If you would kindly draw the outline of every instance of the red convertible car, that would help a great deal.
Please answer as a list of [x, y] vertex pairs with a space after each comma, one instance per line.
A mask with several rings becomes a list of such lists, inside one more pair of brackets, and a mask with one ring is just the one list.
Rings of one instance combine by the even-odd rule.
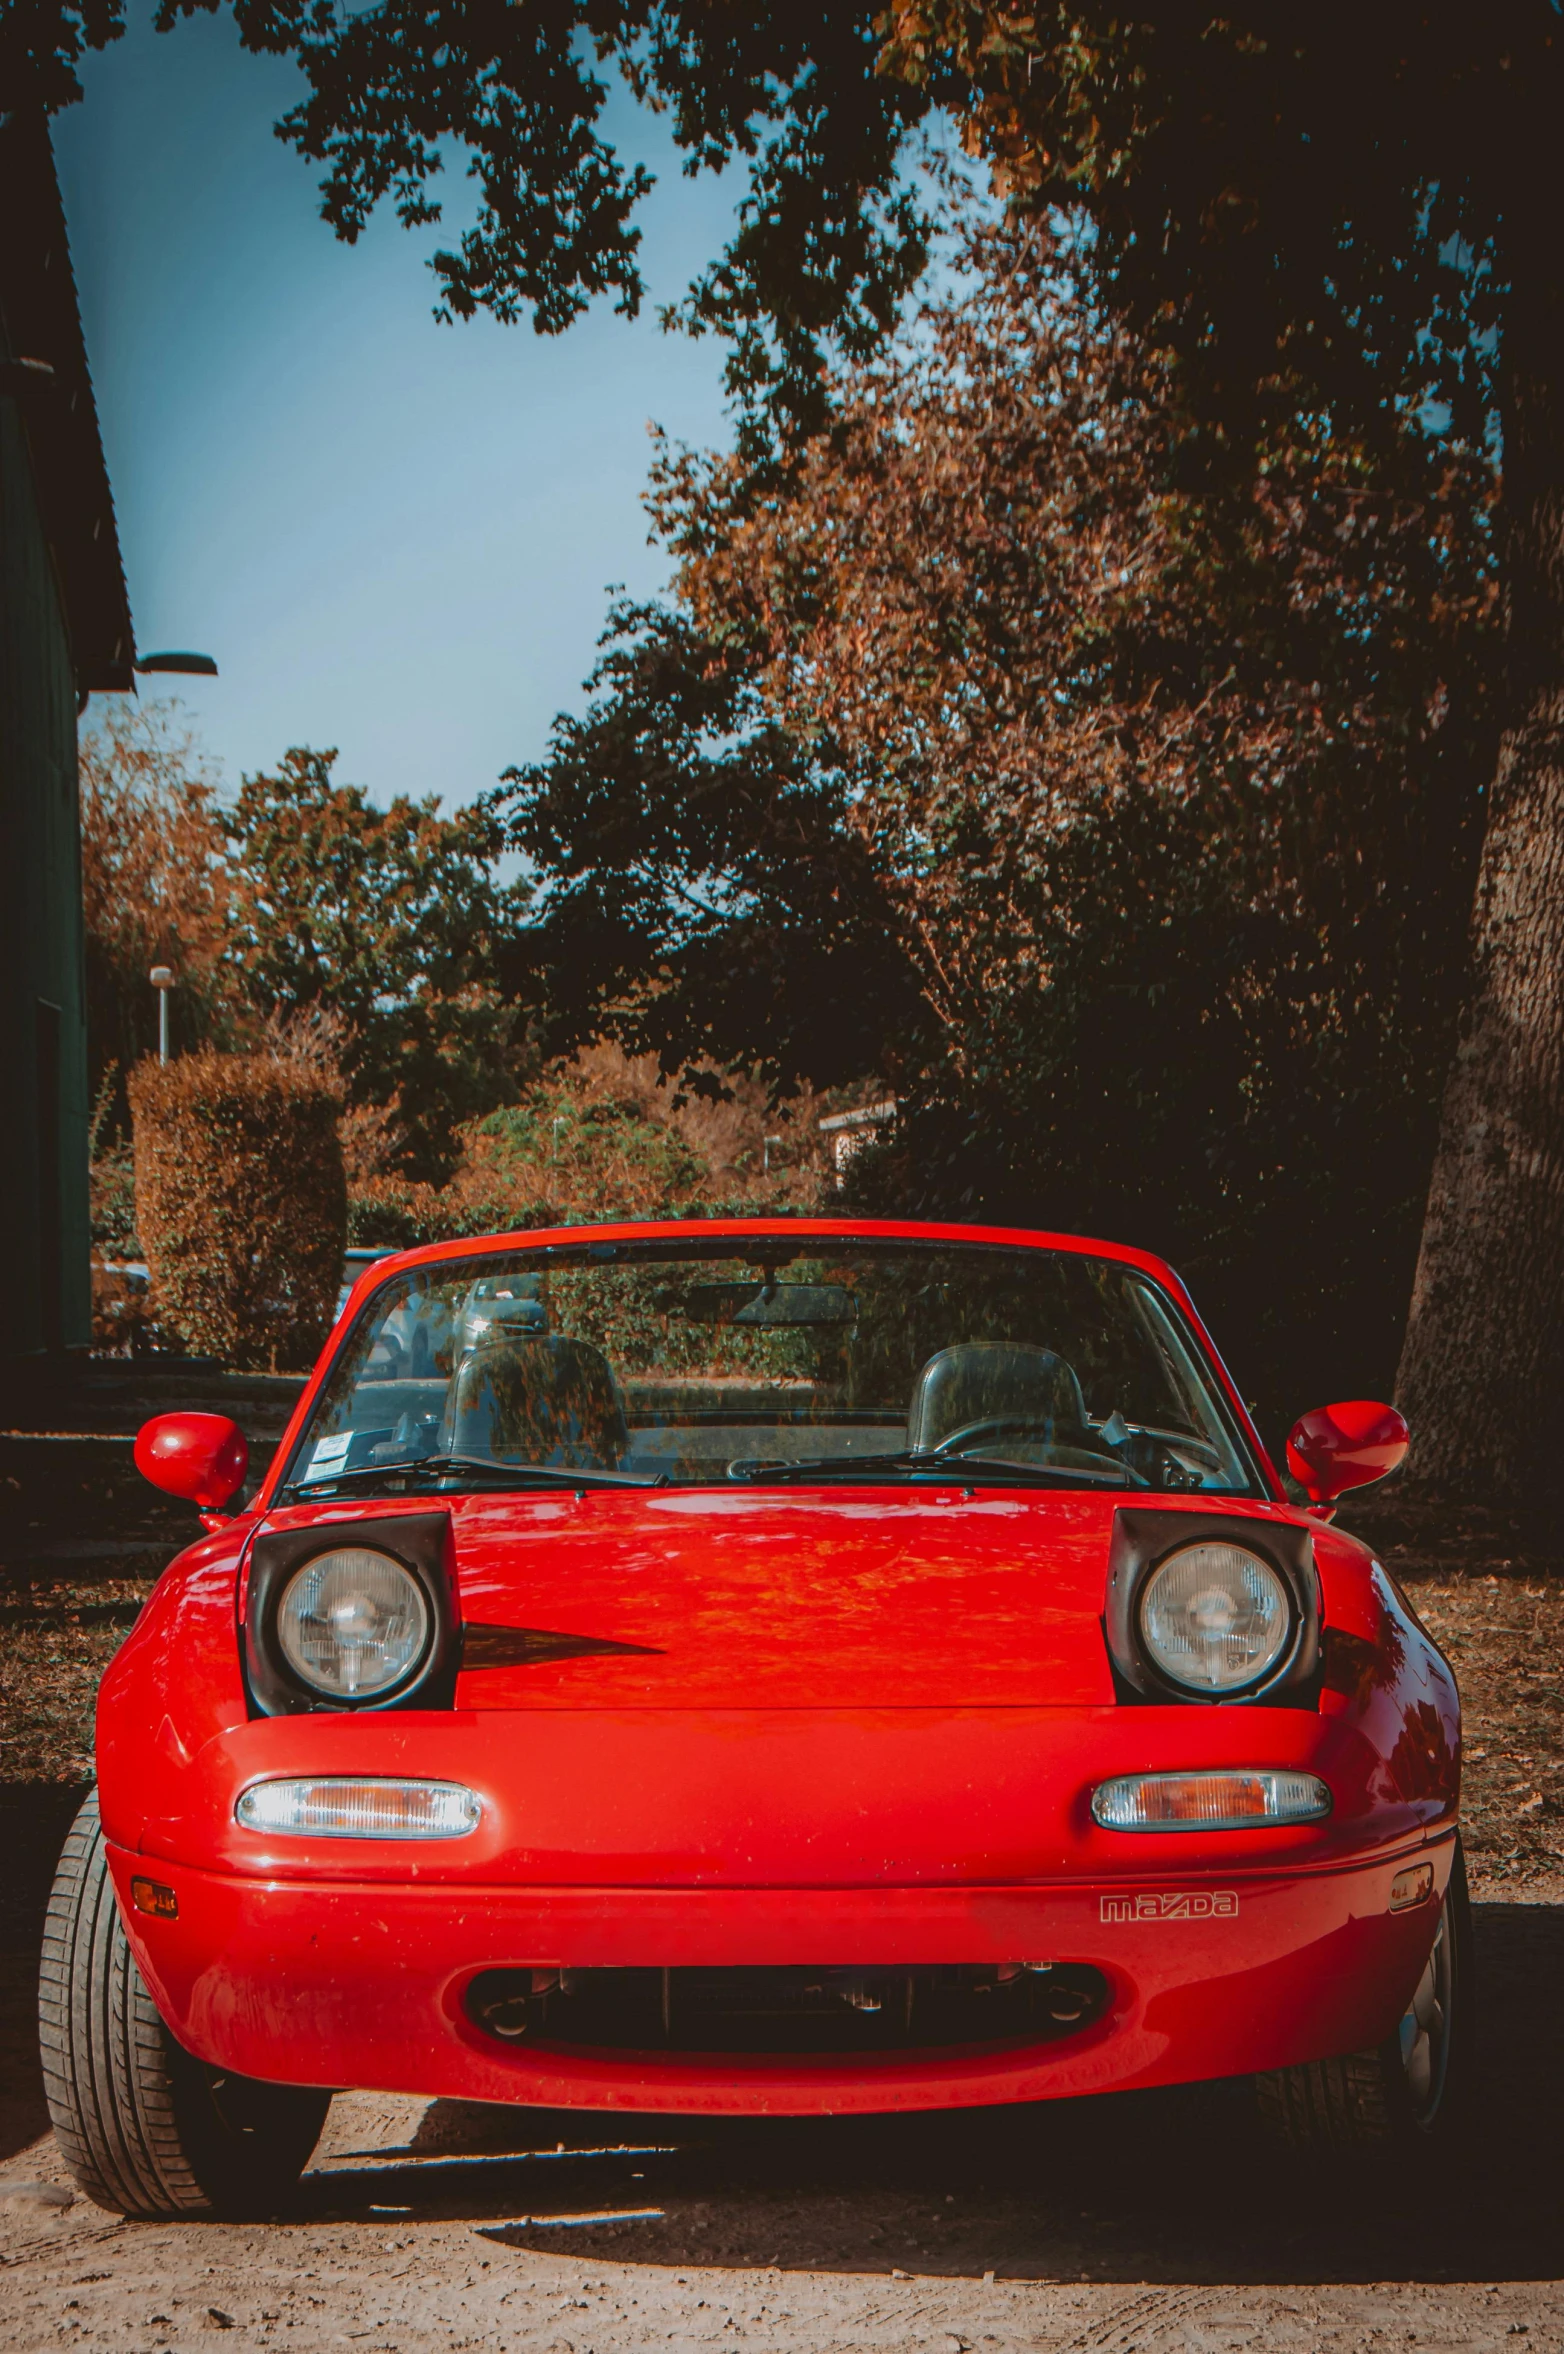
[[1459, 1712], [1451, 1669], [1370, 1550], [1330, 1526], [1333, 1497], [1396, 1466], [1408, 1440], [1393, 1409], [1354, 1402], [1305, 1415], [1289, 1443], [1293, 1504], [1176, 1275], [1143, 1251], [1035, 1232], [798, 1218], [566, 1228], [416, 1250], [365, 1270], [255, 1498], [241, 1508], [244, 1440], [215, 1416], [162, 1416], [137, 1441], [143, 1471], [202, 1508], [209, 1533], [170, 1565], [102, 1683], [96, 1785], [62, 1858], [45, 1945], [41, 2029], [56, 2132], [81, 2186], [126, 2214], [267, 2212], [287, 2196], [338, 2086], [587, 2109], [789, 2115], [968, 2107], [1252, 2076], [1264, 2116], [1296, 2143], [1421, 2145], [1450, 2127], [1470, 2047], [1469, 1924], [1457, 1826]]

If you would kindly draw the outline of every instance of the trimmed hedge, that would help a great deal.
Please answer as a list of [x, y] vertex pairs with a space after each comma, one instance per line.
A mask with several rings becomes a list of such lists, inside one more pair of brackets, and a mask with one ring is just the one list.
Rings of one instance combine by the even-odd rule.
[[339, 1130], [340, 1088], [317, 1068], [271, 1056], [224, 1054], [208, 1049], [162, 1064], [143, 1062], [131, 1075], [137, 1226], [151, 1275], [151, 1308], [159, 1325], [180, 1335], [189, 1347], [242, 1369], [301, 1370], [310, 1366], [333, 1319], [348, 1217]]
[[522, 1201], [456, 1182], [440, 1188], [421, 1181], [379, 1174], [350, 1187], [348, 1202], [348, 1240], [352, 1245], [410, 1247], [496, 1232], [507, 1232], [557, 1222], [548, 1205], [530, 1200]]

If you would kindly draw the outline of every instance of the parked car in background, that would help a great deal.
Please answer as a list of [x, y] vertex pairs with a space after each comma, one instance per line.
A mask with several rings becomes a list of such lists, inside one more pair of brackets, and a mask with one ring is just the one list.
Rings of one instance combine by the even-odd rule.
[[1408, 1437], [1392, 1408], [1355, 1401], [1303, 1416], [1288, 1449], [1306, 1504], [1287, 1493], [1177, 1276], [1150, 1253], [1066, 1236], [924, 1224], [784, 1219], [557, 1229], [403, 1253], [363, 1273], [253, 1506], [234, 1517], [244, 1442], [217, 1417], [162, 1416], [137, 1441], [147, 1475], [203, 1507], [210, 1533], [173, 1563], [103, 1680], [96, 1786], [68, 1843], [51, 1905], [41, 2012], [51, 2111], [66, 2160], [91, 2198], [133, 2214], [267, 2211], [305, 2165], [335, 2086], [579, 2108], [773, 2116], [982, 2106], [1244, 2077], [1276, 2132], [1307, 2147], [1418, 2149], [1453, 2130], [1472, 2048], [1468, 1915], [1458, 1827], [1460, 1718], [1449, 1665], [1370, 1549], [1330, 1525], [1334, 1497], [1396, 1466]]
[[353, 1246], [344, 1250], [343, 1257], [342, 1277], [336, 1304], [336, 1316], [340, 1316], [355, 1285], [365, 1269], [383, 1259], [396, 1255], [395, 1246]]

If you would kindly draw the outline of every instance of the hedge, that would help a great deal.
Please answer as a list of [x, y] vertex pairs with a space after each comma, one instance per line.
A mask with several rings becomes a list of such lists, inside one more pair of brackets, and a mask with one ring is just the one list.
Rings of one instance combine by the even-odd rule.
[[345, 1175], [337, 1127], [341, 1092], [331, 1079], [302, 1063], [261, 1055], [224, 1054], [209, 1049], [163, 1064], [144, 1062], [131, 1075], [137, 1227], [150, 1271], [152, 1316], [195, 1350], [242, 1369], [297, 1370], [308, 1368], [329, 1329], [341, 1277], [347, 1215]]

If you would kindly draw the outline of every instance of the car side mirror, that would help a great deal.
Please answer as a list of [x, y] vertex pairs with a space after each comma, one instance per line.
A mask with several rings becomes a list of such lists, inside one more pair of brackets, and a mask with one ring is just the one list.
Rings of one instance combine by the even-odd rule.
[[248, 1445], [238, 1425], [227, 1417], [195, 1412], [162, 1414], [143, 1425], [133, 1445], [136, 1469], [155, 1486], [211, 1512], [222, 1512], [243, 1485], [248, 1463]]
[[1372, 1401], [1357, 1400], [1333, 1404], [1308, 1412], [1294, 1425], [1286, 1444], [1288, 1470], [1305, 1489], [1313, 1505], [1326, 1506], [1342, 1493], [1382, 1479], [1401, 1465], [1411, 1439], [1406, 1421], [1393, 1406]]

